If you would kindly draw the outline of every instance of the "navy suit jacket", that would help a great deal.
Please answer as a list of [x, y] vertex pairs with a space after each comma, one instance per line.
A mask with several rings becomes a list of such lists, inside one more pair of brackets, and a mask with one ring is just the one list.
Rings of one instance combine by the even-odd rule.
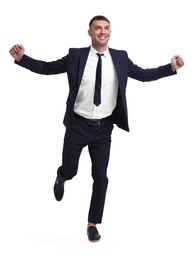
[[[81, 81], [88, 56], [91, 47], [86, 47], [84, 48], [70, 48], [68, 54], [59, 60], [48, 62], [34, 59], [26, 55], [25, 54], [19, 62], [15, 61], [15, 63], [19, 65], [36, 73], [40, 74], [49, 75], [63, 73], [67, 73], [69, 85], [69, 92], [66, 104], [66, 110], [64, 118], [64, 123], [67, 128], [74, 128], [74, 105]], [[117, 75], [118, 81], [118, 91], [117, 104], [115, 109], [113, 112], [113, 120], [116, 125], [124, 130], [129, 131], [128, 116], [127, 112], [126, 89], [128, 77], [141, 81], [151, 81], [176, 74], [176, 72], [171, 71], [171, 64], [169, 64], [155, 68], [148, 69], [144, 69], [136, 65], [129, 59], [126, 51], [109, 48], [110, 53], [114, 64]]]

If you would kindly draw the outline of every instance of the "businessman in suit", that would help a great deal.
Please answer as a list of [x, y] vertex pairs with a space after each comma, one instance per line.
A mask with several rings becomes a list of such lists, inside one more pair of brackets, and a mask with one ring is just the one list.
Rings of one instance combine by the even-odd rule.
[[[79, 160], [82, 149], [87, 145], [92, 164], [91, 172], [93, 181], [92, 193], [88, 215], [87, 233], [89, 241], [93, 242], [101, 240], [96, 224], [102, 223], [102, 219], [108, 182], [107, 171], [110, 154], [111, 136], [114, 124], [125, 131], [129, 131], [126, 95], [125, 95], [128, 77], [141, 81], [151, 81], [177, 74], [177, 70], [184, 65], [184, 61], [179, 55], [175, 55], [168, 64], [156, 68], [144, 69], [133, 63], [129, 58], [126, 51], [112, 49], [107, 46], [111, 35], [110, 22], [105, 16], [98, 15], [91, 19], [89, 25], [88, 34], [91, 39], [91, 46], [84, 48], [70, 48], [67, 55], [55, 61], [49, 62], [34, 59], [24, 54], [25, 50], [23, 46], [19, 44], [14, 45], [10, 50], [10, 54], [15, 58], [15, 63], [33, 72], [46, 75], [50, 75], [62, 73], [67, 73], [69, 85], [69, 92], [66, 104], [66, 110], [64, 118], [64, 123], [66, 130], [64, 140], [61, 166], [58, 168], [56, 178], [54, 185], [54, 194], [57, 201], [61, 201], [64, 193], [64, 186], [65, 182], [73, 178], [77, 173]], [[95, 86], [98, 78], [100, 83]]]

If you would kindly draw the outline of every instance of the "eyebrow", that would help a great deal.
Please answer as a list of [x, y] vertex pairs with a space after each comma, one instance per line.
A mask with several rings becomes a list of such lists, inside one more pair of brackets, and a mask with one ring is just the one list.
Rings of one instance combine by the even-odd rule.
[[[104, 26], [98, 25], [97, 25], [93, 28], [100, 28]], [[105, 25], [104, 28], [110, 28], [110, 25]]]

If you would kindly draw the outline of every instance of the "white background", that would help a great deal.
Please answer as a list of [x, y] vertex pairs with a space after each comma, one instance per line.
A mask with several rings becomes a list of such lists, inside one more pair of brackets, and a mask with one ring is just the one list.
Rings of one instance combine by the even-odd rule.
[[[0, 44], [0, 132], [0, 237], [1, 241], [0, 258], [4, 260], [18, 259], [22, 260], [41, 259], [107, 259], [111, 257], [138, 260], [146, 259], [151, 260], [193, 260], [193, 255], [193, 202], [193, 166], [192, 155], [193, 149], [192, 54], [192, 16], [191, 1], [168, 0], [164, 1], [143, 0], [127, 1], [121, 0], [114, 2], [101, 0], [95, 1], [34, 0], [29, 1], [19, 0], [7, 0], [1, 3], [0, 10], [1, 37]], [[23, 44], [28, 55], [38, 59], [50, 61], [66, 56], [69, 47], [85, 47], [90, 45], [90, 39], [87, 33], [89, 20], [99, 14], [106, 16], [110, 19], [112, 32], [109, 47], [126, 50], [130, 58], [141, 67], [155, 67], [169, 63], [174, 54], [179, 54], [185, 59], [185, 66], [178, 71], [178, 75], [148, 83], [143, 83], [129, 79], [127, 91], [130, 134], [116, 127], [113, 131], [111, 157], [108, 170], [109, 186], [102, 225], [97, 226], [102, 236], [101, 242], [93, 244], [87, 241], [86, 231], [87, 215], [92, 185], [90, 174], [90, 159], [86, 148], [81, 156], [78, 174], [72, 181], [66, 183], [64, 199], [59, 203], [54, 200], [53, 189], [57, 169], [61, 162], [63, 139], [65, 129], [62, 123], [65, 110], [65, 104], [68, 91], [67, 75], [44, 76], [35, 74], [14, 64], [8, 50], [16, 43]]]

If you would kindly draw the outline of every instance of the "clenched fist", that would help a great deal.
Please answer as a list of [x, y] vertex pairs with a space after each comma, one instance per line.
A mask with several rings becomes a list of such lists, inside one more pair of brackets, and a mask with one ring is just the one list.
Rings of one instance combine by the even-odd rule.
[[25, 50], [23, 46], [24, 45], [18, 44], [15, 45], [11, 48], [9, 52], [14, 59], [19, 62], [22, 58], [24, 54]]

